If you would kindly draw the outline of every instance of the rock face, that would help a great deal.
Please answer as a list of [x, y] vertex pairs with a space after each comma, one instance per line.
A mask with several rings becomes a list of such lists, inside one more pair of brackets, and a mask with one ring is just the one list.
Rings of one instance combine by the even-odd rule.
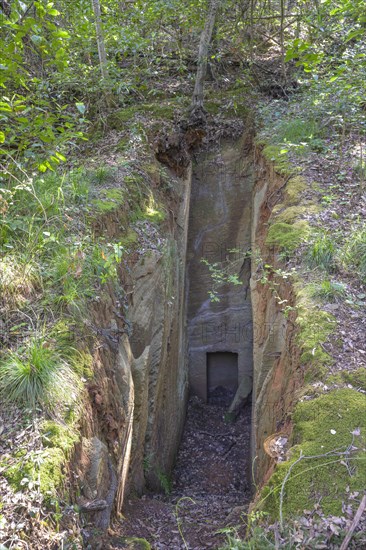
[[175, 213], [176, 217], [167, 236], [163, 249], [145, 254], [132, 270], [133, 290], [129, 313], [132, 330], [129, 340], [132, 354], [131, 369], [134, 388], [134, 409], [130, 473], [128, 479], [128, 489], [141, 494], [146, 485], [152, 489], [159, 489], [161, 476], [168, 475], [173, 465], [184, 424], [188, 386], [187, 371], [185, 327], [185, 269], [190, 187], [190, 173], [185, 180], [179, 179], [174, 180], [179, 200]]
[[[125, 495], [132, 491], [141, 494], [145, 488], [160, 489], [160, 479], [170, 473], [177, 451], [184, 423], [188, 390], [188, 381], [185, 321], [185, 267], [191, 175], [188, 167], [187, 177], [183, 179], [170, 175], [171, 202], [169, 206], [171, 218], [162, 231], [162, 245], [146, 251], [137, 262], [134, 258], [129, 269], [121, 272], [121, 283], [129, 300], [126, 320], [122, 314], [120, 300], [113, 285], [108, 285], [102, 297], [90, 306], [88, 323], [96, 337], [85, 343], [93, 353], [93, 378], [88, 387], [89, 396], [83, 412], [81, 431], [84, 437], [75, 450], [72, 468], [75, 493], [81, 492], [80, 504], [83, 511], [99, 528], [107, 528], [112, 510], [121, 512]], [[115, 211], [111, 217], [114, 238], [118, 238], [118, 225], [125, 226], [125, 213], [121, 210], [121, 220]], [[108, 233], [109, 221], [104, 218], [102, 231]]]
[[290, 420], [287, 413], [291, 411], [295, 392], [302, 380], [302, 374], [299, 365], [299, 350], [296, 344], [296, 327], [294, 321], [295, 311], [285, 316], [276, 298], [277, 293], [289, 307], [293, 304], [292, 286], [287, 279], [276, 279], [276, 293], [269, 284], [264, 285], [260, 282], [261, 276], [260, 271], [266, 265], [275, 269], [279, 262], [277, 250], [266, 245], [266, 238], [270, 218], [275, 201], [279, 201], [283, 180], [264, 159], [260, 154], [256, 160], [256, 180], [253, 192], [253, 208], [252, 245], [258, 260], [257, 265], [252, 264], [251, 293], [253, 308], [253, 358], [254, 362], [252, 406], [252, 453], [253, 469], [258, 485], [263, 483], [273, 463], [264, 450], [264, 441], [275, 432], [288, 429]]
[[104, 530], [108, 528], [117, 488], [117, 479], [112, 462], [109, 456], [108, 449], [96, 436], [89, 439], [83, 438], [82, 443], [82, 457], [86, 464], [86, 474], [84, 478], [83, 494], [87, 501], [80, 499], [81, 511], [88, 515], [88, 519], [93, 521], [94, 525], [98, 528]]
[[[222, 146], [218, 152], [200, 156], [193, 172], [188, 244], [187, 285], [189, 357], [189, 371], [191, 391], [205, 401], [216, 398], [217, 394], [226, 392], [231, 401], [242, 380], [252, 375], [252, 318], [250, 294], [248, 290], [250, 273], [250, 260], [248, 256], [251, 246], [252, 189], [254, 180], [252, 157], [245, 147], [244, 140]], [[202, 260], [225, 270], [227, 276], [233, 275], [239, 278], [241, 284], [221, 284], [215, 289], [215, 284], [210, 275], [209, 267]], [[218, 302], [211, 301], [208, 293], [209, 289], [217, 291]], [[236, 372], [233, 363], [233, 353], [236, 357]]]

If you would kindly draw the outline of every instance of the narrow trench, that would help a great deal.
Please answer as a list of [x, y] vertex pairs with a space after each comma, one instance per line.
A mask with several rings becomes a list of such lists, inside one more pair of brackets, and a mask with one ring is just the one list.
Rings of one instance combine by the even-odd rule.
[[[241, 143], [223, 145], [218, 152], [199, 156], [193, 171], [188, 236], [186, 276], [186, 321], [190, 396], [188, 401], [186, 422], [174, 470], [170, 479], [162, 476], [161, 483], [167, 494], [144, 495], [141, 499], [127, 499], [124, 511], [124, 536], [145, 537], [154, 549], [181, 549], [199, 550], [219, 547], [226, 538], [217, 531], [229, 525], [239, 526], [251, 496], [250, 475], [251, 404], [252, 375], [253, 371], [252, 316], [249, 284], [250, 274], [250, 261], [245, 260], [245, 253], [250, 249], [253, 172], [251, 160], [243, 157]], [[227, 274], [239, 273], [240, 285], [223, 283], [214, 289], [207, 262], [228, 269]], [[216, 301], [210, 300], [208, 292], [215, 291]]]

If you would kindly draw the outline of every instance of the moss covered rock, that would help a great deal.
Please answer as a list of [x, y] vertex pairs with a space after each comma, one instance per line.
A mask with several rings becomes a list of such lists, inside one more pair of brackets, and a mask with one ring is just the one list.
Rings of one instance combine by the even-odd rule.
[[[366, 428], [366, 400], [364, 394], [348, 389], [342, 389], [321, 396], [316, 399], [300, 403], [296, 407], [294, 414], [293, 446], [290, 451], [290, 459], [283, 463], [278, 464], [269, 482], [262, 492], [261, 506], [274, 518], [279, 516], [281, 490], [286, 476], [290, 474], [284, 486], [283, 497], [283, 517], [302, 514], [305, 509], [312, 510], [315, 504], [319, 502], [324, 513], [337, 515], [342, 513], [342, 504], [347, 498], [348, 493], [364, 487], [366, 476], [366, 459], [364, 451]], [[305, 457], [295, 464], [301, 455]]]

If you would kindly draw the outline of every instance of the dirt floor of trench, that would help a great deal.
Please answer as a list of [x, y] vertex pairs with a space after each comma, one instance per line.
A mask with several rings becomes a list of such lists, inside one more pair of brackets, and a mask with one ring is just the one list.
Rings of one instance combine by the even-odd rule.
[[[235, 422], [227, 423], [224, 419], [226, 408], [222, 406], [203, 404], [198, 398], [192, 397], [189, 403], [185, 428], [172, 479], [172, 488], [169, 495], [145, 495], [139, 499], [127, 499], [124, 510], [124, 521], [115, 527], [119, 536], [144, 538], [149, 541], [153, 550], [177, 550], [182, 549], [197, 550], [218, 548], [225, 542], [225, 535], [217, 532], [229, 525], [238, 527], [241, 532], [245, 529], [242, 516], [250, 499], [249, 449], [250, 445], [250, 403], [243, 409]], [[109, 548], [124, 548], [110, 539]]]

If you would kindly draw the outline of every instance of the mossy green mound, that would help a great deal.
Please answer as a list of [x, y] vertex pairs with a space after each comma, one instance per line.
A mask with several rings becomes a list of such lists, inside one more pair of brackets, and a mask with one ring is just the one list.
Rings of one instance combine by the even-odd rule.
[[296, 322], [300, 330], [297, 336], [297, 342], [301, 349], [301, 361], [302, 365], [307, 367], [306, 377], [308, 380], [321, 377], [324, 373], [324, 366], [332, 363], [332, 359], [323, 346], [330, 335], [336, 328], [336, 318], [328, 312], [319, 309], [317, 305], [312, 298], [312, 285], [303, 286], [301, 282], [295, 285], [295, 289], [297, 296], [297, 309], [298, 313]]
[[331, 363], [331, 359], [328, 353], [323, 349], [323, 345], [336, 326], [336, 320], [332, 315], [324, 311], [304, 306], [300, 306], [297, 321], [300, 328], [300, 332], [298, 336], [298, 342], [302, 349], [301, 360], [302, 364], [322, 365]]
[[92, 204], [96, 212], [102, 214], [110, 212], [119, 209], [121, 205], [124, 201], [124, 194], [122, 189], [114, 188], [109, 189], [104, 189], [100, 191], [100, 198], [92, 200]]
[[[261, 506], [274, 518], [279, 516], [281, 488], [292, 464], [302, 455], [306, 457], [293, 466], [284, 488], [283, 505], [284, 517], [302, 514], [305, 509], [312, 510], [315, 504], [319, 503], [324, 513], [337, 515], [342, 513], [342, 504], [346, 501], [348, 492], [358, 491], [365, 486], [366, 476], [366, 457], [364, 452], [366, 428], [366, 402], [365, 395], [350, 389], [342, 389], [321, 396], [316, 399], [298, 404], [295, 410], [293, 440], [295, 444], [291, 449], [291, 459], [278, 465], [269, 482], [262, 492]], [[352, 444], [354, 449], [350, 450]]]
[[266, 241], [266, 245], [273, 245], [289, 253], [294, 252], [298, 247], [307, 237], [310, 231], [308, 224], [304, 221], [298, 221], [293, 224], [278, 222], [273, 223], [269, 228]]
[[69, 456], [69, 455], [75, 444], [78, 439], [77, 433], [69, 426], [52, 421], [44, 421], [41, 428], [42, 432], [42, 441], [44, 446], [51, 448], [57, 448], [63, 450], [65, 456]]
[[76, 431], [70, 426], [53, 421], [47, 420], [42, 423], [41, 430], [42, 442], [45, 449], [27, 453], [21, 450], [15, 455], [19, 460], [10, 466], [6, 459], [2, 464], [4, 468], [3, 474], [5, 478], [15, 491], [20, 491], [25, 487], [33, 488], [37, 487], [47, 500], [56, 496], [61, 488], [65, 477], [63, 469], [78, 438]]
[[120, 109], [112, 113], [108, 116], [107, 123], [109, 129], [120, 130], [128, 129], [129, 124], [135, 119], [136, 115], [140, 114], [146, 116], [147, 113], [151, 114], [152, 118], [155, 118], [167, 120], [171, 120], [173, 117], [175, 109], [179, 106], [175, 101], [166, 101], [165, 102], [147, 103], [143, 103]]

